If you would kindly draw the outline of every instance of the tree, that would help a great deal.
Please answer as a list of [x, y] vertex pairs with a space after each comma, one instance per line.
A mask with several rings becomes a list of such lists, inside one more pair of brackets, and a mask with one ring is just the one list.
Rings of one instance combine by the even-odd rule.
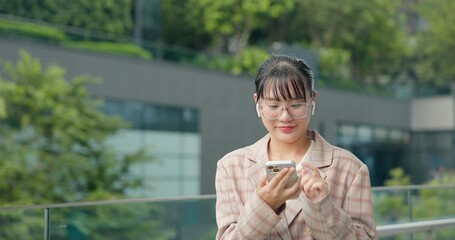
[[98, 1], [84, 0], [69, 1], [61, 0], [17, 0], [13, 1], [5, 0], [0, 0], [0, 13], [2, 13], [44, 21], [56, 24], [61, 24], [85, 29], [91, 31], [101, 32], [113, 36], [130, 36], [133, 25], [131, 15], [133, 4], [132, 0], [96, 0]]
[[246, 47], [239, 55], [235, 56], [231, 56], [231, 55], [223, 57], [209, 58], [205, 56], [202, 56], [196, 59], [194, 63], [211, 69], [224, 71], [236, 76], [243, 74], [247, 74], [253, 76], [257, 73], [257, 66], [258, 66], [269, 57], [269, 54], [265, 51], [261, 49], [253, 47]]
[[230, 52], [238, 55], [247, 44], [252, 31], [266, 24], [268, 18], [275, 18], [291, 9], [294, 5], [294, 0], [282, 0], [278, 1], [270, 0], [257, 0], [251, 1], [229, 0], [218, 1], [206, 0], [189, 0], [187, 9], [192, 10], [188, 13], [190, 18], [197, 19], [202, 15], [202, 26], [208, 33], [213, 34], [219, 45]]
[[[415, 218], [421, 220], [425, 220], [453, 216], [455, 213], [455, 204], [453, 200], [455, 197], [455, 189], [439, 188], [441, 189], [436, 188], [434, 189], [422, 189], [420, 192], [420, 198], [417, 202], [420, 207], [418, 208], [414, 208], [413, 214]], [[440, 169], [437, 176], [433, 179], [429, 180], [426, 184], [431, 185], [451, 185], [455, 184], [455, 170]], [[433, 234], [436, 235], [435, 239], [455, 239], [455, 229], [451, 228], [444, 231], [437, 231]]]
[[416, 63], [413, 69], [420, 83], [430, 85], [440, 86], [452, 83], [455, 79], [455, 50], [453, 40], [455, 37], [455, 16], [453, 13], [455, 10], [455, 2], [450, 0], [430, 0], [423, 1], [416, 7], [416, 11], [422, 19], [421, 24], [422, 29], [417, 35], [417, 45], [414, 50], [416, 53]]
[[313, 49], [326, 52], [332, 48], [334, 53], [338, 52], [350, 58], [351, 77], [359, 82], [368, 82], [379, 84], [381, 76], [390, 72], [390, 68], [396, 65], [405, 50], [404, 33], [401, 28], [399, 20], [400, 14], [397, 10], [400, 4], [395, 1], [384, 1], [378, 0], [366, 1], [344, 0], [339, 1], [321, 0], [300, 0], [292, 12], [287, 16], [288, 30], [287, 39], [292, 42], [308, 42]]
[[[152, 160], [143, 149], [120, 157], [106, 142], [107, 137], [116, 132], [119, 128], [127, 126], [123, 120], [105, 115], [99, 110], [101, 102], [89, 97], [85, 88], [87, 84], [99, 81], [95, 78], [87, 76], [80, 76], [68, 81], [64, 79], [65, 69], [53, 64], [44, 69], [39, 60], [32, 58], [27, 52], [21, 52], [21, 59], [14, 65], [8, 62], [4, 64], [4, 75], [0, 75], [0, 153], [0, 205], [5, 206], [73, 202], [124, 198], [126, 190], [141, 186], [140, 179], [129, 174], [130, 166], [139, 162]], [[81, 210], [79, 216], [90, 216], [91, 221], [77, 225], [83, 233], [96, 239], [101, 232], [93, 227], [111, 225], [112, 229], [121, 230], [125, 233], [136, 229], [124, 229], [133, 223], [138, 228], [150, 228], [146, 232], [156, 231], [158, 221], [149, 217], [153, 212], [157, 217], [159, 212], [151, 206], [144, 208], [132, 205], [98, 209]], [[41, 225], [42, 214], [30, 216], [26, 213], [7, 212], [0, 215], [0, 238], [15, 239], [35, 239], [31, 235], [34, 228]], [[130, 218], [120, 224], [114, 224], [117, 220], [115, 214]], [[137, 218], [151, 219], [138, 225]], [[30, 225], [20, 225], [25, 221], [31, 222]], [[76, 211], [68, 209], [62, 212], [71, 212]]]
[[204, 50], [213, 41], [213, 37], [203, 28], [203, 20], [199, 17], [195, 18], [188, 13], [195, 10], [195, 7], [190, 5], [187, 0], [162, 0], [160, 5], [161, 9], [161, 21], [160, 40], [168, 44], [173, 44], [195, 49]]
[[[381, 224], [388, 223], [393, 222], [391, 223], [397, 222], [408, 217], [406, 213], [408, 209], [406, 203], [404, 199], [405, 195], [401, 190], [391, 190], [387, 192], [383, 192], [375, 197], [374, 208], [378, 214], [375, 216], [376, 222]], [[385, 181], [385, 186], [397, 186], [410, 185], [410, 180], [409, 176], [407, 176], [402, 168], [398, 167], [399, 168], [390, 169], [389, 173], [391, 178]]]

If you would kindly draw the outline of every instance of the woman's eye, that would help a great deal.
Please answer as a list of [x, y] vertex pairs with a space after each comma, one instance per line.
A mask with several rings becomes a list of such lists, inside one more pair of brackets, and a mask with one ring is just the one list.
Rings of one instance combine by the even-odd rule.
[[300, 103], [294, 103], [296, 104], [291, 104], [291, 108], [297, 109], [298, 108], [303, 107], [304, 104]]
[[277, 109], [279, 106], [280, 105], [266, 105], [271, 109]]

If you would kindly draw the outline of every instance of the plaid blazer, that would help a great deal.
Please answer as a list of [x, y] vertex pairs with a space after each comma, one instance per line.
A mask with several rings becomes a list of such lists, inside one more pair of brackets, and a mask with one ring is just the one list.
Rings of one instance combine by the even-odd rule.
[[309, 161], [318, 168], [321, 175], [328, 182], [329, 190], [329, 196], [317, 203], [313, 203], [305, 197], [304, 193], [300, 194], [299, 198], [286, 201], [286, 208], [278, 215], [256, 194], [256, 188], [261, 178], [265, 173], [265, 164], [268, 160], [267, 146], [271, 136], [267, 135], [251, 146], [239, 149], [225, 155], [217, 164], [216, 181], [216, 218], [218, 229], [216, 239], [250, 239], [254, 240], [265, 239], [292, 239], [296, 240], [305, 239], [376, 239], [376, 229], [373, 215], [369, 174], [367, 166], [363, 163], [350, 152], [330, 144], [315, 131], [311, 130], [310, 135], [315, 142], [309, 157]]

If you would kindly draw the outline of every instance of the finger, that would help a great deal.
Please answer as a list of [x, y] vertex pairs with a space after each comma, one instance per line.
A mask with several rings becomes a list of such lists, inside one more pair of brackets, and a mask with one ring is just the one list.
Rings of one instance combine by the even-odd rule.
[[295, 193], [296, 192], [301, 192], [301, 185], [300, 180], [301, 182], [301, 176], [299, 176], [298, 175], [297, 180], [289, 189], [290, 191]]
[[308, 195], [310, 195], [312, 191], [313, 190], [314, 190], [313, 186], [315, 182], [315, 179], [317, 178], [312, 177], [303, 185], [304, 189], [304, 192]]
[[314, 176], [310, 174], [305, 174], [304, 171], [306, 170], [302, 170], [301, 174], [301, 178], [300, 181], [302, 186], [303, 186]]
[[289, 180], [287, 180], [291, 183], [286, 187], [291, 187], [295, 185], [299, 185], [299, 175], [297, 171], [293, 166], [291, 169], [291, 171], [289, 175]]
[[298, 197], [302, 191], [301, 185], [300, 182], [300, 176], [297, 176], [297, 178], [294, 184], [288, 187], [283, 189], [283, 195], [285, 198], [286, 199], [293, 199]]
[[328, 187], [327, 183], [323, 180], [319, 180], [321, 181], [317, 181], [313, 183], [311, 187], [310, 192], [316, 191], [324, 193], [328, 192]]
[[258, 189], [260, 189], [264, 187], [266, 185], [267, 177], [266, 175], [263, 175], [260, 180], [259, 184], [258, 185]]
[[287, 173], [288, 172], [288, 168], [284, 168], [280, 170], [269, 182], [270, 185], [274, 188], [280, 183], [283, 178]]
[[319, 173], [318, 168], [315, 167], [315, 166], [308, 162], [304, 162], [303, 165], [303, 166], [312, 171], [312, 173], [314, 176], [321, 177]]
[[300, 186], [301, 185], [297, 183], [298, 184], [294, 184], [292, 187], [285, 189], [286, 200], [287, 199], [292, 198], [297, 198], [300, 194], [302, 192]]
[[285, 188], [292, 174], [293, 174], [295, 170], [292, 166], [290, 169], [289, 167], [287, 172], [280, 181], [279, 184], [284, 188]]
[[304, 184], [303, 187], [303, 192], [307, 195], [308, 195], [312, 192], [310, 191], [312, 186], [312, 181], [310, 180]]

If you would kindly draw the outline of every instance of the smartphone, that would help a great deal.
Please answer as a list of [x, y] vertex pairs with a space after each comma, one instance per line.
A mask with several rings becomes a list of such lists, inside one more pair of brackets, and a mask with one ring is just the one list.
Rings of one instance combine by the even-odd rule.
[[289, 168], [293, 167], [294, 169], [294, 170], [291, 175], [286, 184], [286, 187], [291, 187], [296, 182], [297, 178], [297, 174], [295, 168], [296, 168], [295, 162], [291, 160], [273, 160], [272, 161], [268, 161], [265, 165], [267, 177], [267, 181], [269, 181], [276, 175], [284, 168]]

